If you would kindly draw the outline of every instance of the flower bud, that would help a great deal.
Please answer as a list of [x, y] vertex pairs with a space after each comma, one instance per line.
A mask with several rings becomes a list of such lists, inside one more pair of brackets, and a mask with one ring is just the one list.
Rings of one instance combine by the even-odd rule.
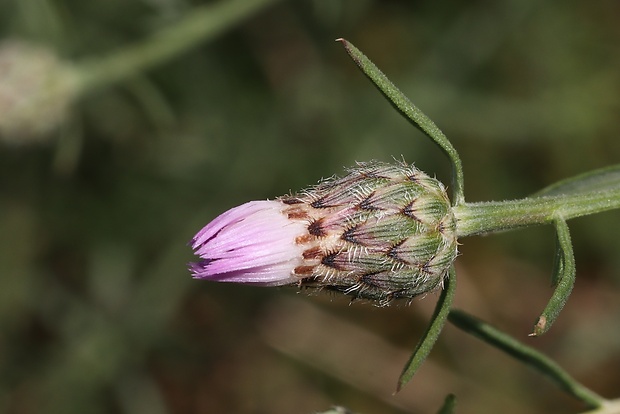
[[412, 166], [401, 164], [394, 165], [375, 162], [356, 166], [344, 178], [331, 178], [297, 195], [281, 197], [275, 200], [250, 202], [222, 214], [199, 232], [192, 241], [192, 247], [203, 260], [189, 265], [194, 277], [211, 280], [270, 285], [296, 284], [300, 286], [338, 291], [356, 298], [366, 298], [386, 305], [393, 299], [414, 297], [438, 288], [457, 255], [456, 223], [444, 185]]
[[70, 105], [77, 93], [77, 73], [70, 65], [63, 62], [48, 49], [17, 40], [11, 40], [0, 43], [0, 140], [11, 143], [25, 143], [40, 140], [57, 127], [66, 119]]

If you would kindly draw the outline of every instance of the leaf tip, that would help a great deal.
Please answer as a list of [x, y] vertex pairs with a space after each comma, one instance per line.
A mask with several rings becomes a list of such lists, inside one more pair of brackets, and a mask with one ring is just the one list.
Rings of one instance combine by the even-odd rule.
[[392, 396], [394, 396], [400, 392], [404, 384], [401, 377], [400, 379], [399, 377], [398, 383], [397, 383], [395, 391], [392, 394]]
[[541, 315], [538, 320], [534, 327], [534, 331], [527, 336], [534, 337], [539, 336], [545, 333], [548, 329], [546, 316], [542, 315]]
[[347, 52], [350, 52], [351, 48], [351, 44], [346, 39], [342, 38], [338, 38], [334, 41], [341, 43], [344, 47]]

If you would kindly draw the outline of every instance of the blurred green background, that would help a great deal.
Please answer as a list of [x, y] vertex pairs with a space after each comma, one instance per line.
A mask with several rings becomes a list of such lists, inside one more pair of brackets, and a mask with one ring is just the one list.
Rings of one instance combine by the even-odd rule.
[[[407, 306], [380, 308], [334, 296], [298, 294], [294, 288], [266, 289], [193, 281], [184, 265], [193, 258], [187, 242], [207, 222], [226, 209], [249, 200], [270, 198], [303, 188], [358, 161], [404, 159], [448, 182], [451, 168], [441, 152], [397, 114], [360, 73], [334, 38], [345, 37], [362, 50], [450, 137], [463, 158], [467, 201], [520, 198], [560, 179], [620, 161], [620, 3], [563, 1], [438, 2], [305, 0], [277, 2], [210, 39], [141, 74], [78, 98], [61, 126], [35, 143], [0, 143], [0, 413], [311, 413], [339, 403], [363, 414], [435, 412], [448, 392], [457, 393], [458, 412], [547, 413], [585, 410], [536, 373], [448, 325], [422, 371], [396, 396], [392, 396], [399, 372], [425, 326], [438, 295], [432, 294]], [[578, 378], [606, 397], [620, 397], [620, 252], [618, 212], [570, 221], [578, 269], [575, 292], [553, 329], [544, 338], [526, 338], [549, 295], [555, 236], [549, 227], [462, 240], [456, 305], [489, 321], [550, 355]], [[3, 0], [0, 4], [0, 39], [24, 39], [47, 47], [69, 63], [107, 55], [176, 22], [206, 2], [195, 0]]]

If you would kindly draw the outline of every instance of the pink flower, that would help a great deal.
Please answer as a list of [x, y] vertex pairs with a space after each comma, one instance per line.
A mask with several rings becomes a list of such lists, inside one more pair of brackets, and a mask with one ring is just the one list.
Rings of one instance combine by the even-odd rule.
[[189, 265], [190, 270], [195, 278], [226, 282], [248, 283], [264, 286], [275, 286], [296, 283], [299, 279], [292, 271], [301, 263], [303, 247], [296, 243], [296, 238], [306, 233], [306, 222], [289, 219], [284, 211], [288, 206], [280, 201], [252, 201], [225, 212], [206, 225], [192, 240], [191, 247], [202, 260]]

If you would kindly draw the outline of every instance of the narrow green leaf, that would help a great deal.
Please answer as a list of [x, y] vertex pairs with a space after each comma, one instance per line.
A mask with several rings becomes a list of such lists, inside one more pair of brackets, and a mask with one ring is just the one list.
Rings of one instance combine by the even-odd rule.
[[444, 283], [444, 287], [437, 304], [429, 325], [417, 345], [413, 353], [402, 372], [397, 385], [396, 393], [411, 379], [427, 357], [438, 338], [445, 323], [453, 300], [456, 287], [456, 273], [453, 265]]
[[456, 403], [456, 399], [455, 395], [451, 394], [450, 394], [445, 397], [444, 403], [440, 409], [437, 413], [438, 414], [454, 414], [455, 410]]
[[535, 325], [534, 330], [530, 336], [538, 336], [543, 334], [548, 331], [567, 301], [574, 286], [576, 270], [574, 255], [568, 227], [567, 223], [561, 219], [557, 219], [553, 222], [556, 228], [556, 239], [557, 249], [552, 281], [555, 288], [554, 292], [547, 305]]
[[401, 114], [436, 143], [450, 159], [453, 166], [454, 197], [453, 204], [458, 205], [464, 202], [464, 196], [463, 189], [464, 183], [462, 165], [460, 158], [456, 150], [448, 139], [430, 118], [429, 118], [408, 99], [386, 76], [377, 66], [352, 44], [344, 39], [336, 39], [344, 45], [345, 49], [362, 71]]
[[473, 335], [528, 365], [547, 377], [561, 389], [584, 403], [589, 407], [596, 408], [603, 406], [606, 400], [574, 379], [559, 365], [540, 352], [522, 343], [516, 339], [479, 319], [458, 310], [452, 310], [447, 319], [458, 328]]
[[562, 180], [543, 189], [532, 195], [532, 197], [566, 195], [598, 192], [602, 192], [615, 189], [620, 188], [620, 164], [610, 166], [592, 171]]

